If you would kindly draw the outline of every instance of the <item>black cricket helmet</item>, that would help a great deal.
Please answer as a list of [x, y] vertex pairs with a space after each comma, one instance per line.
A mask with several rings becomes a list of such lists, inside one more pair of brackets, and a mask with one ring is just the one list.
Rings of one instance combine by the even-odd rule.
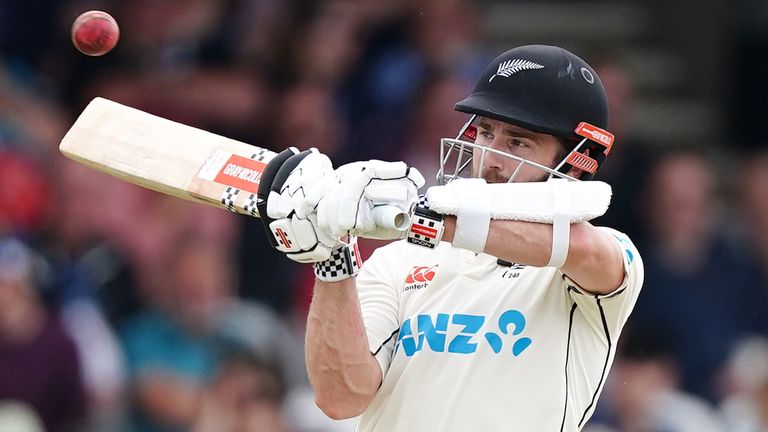
[[[527, 45], [511, 49], [500, 55], [487, 66], [470, 96], [455, 104], [455, 110], [473, 115], [456, 139], [443, 139], [441, 143], [441, 167], [437, 180], [442, 184], [458, 177], [472, 165], [472, 149], [480, 149], [483, 158], [487, 152], [494, 152], [544, 170], [555, 176], [574, 179], [563, 174], [573, 167], [583, 170], [580, 180], [590, 180], [610, 151], [614, 136], [605, 130], [608, 122], [608, 111], [605, 90], [596, 72], [583, 60], [574, 54], [560, 47], [544, 45]], [[477, 134], [472, 123], [477, 116], [481, 116], [512, 124], [535, 132], [553, 135], [563, 143], [566, 156], [555, 168], [545, 167], [509, 154], [473, 144]], [[445, 166], [456, 164], [453, 174], [446, 173]]]

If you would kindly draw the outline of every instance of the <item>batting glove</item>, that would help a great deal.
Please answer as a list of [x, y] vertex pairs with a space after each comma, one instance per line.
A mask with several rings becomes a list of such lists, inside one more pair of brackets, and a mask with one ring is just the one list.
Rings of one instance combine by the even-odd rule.
[[[307, 204], [317, 204], [317, 217], [319, 230], [334, 238], [350, 234], [366, 238], [390, 240], [404, 237], [409, 224], [409, 216], [418, 199], [418, 189], [426, 183], [419, 171], [403, 162], [387, 162], [375, 160], [364, 162], [356, 162], [345, 165], [336, 170], [329, 186], [324, 189], [315, 188], [307, 196]], [[400, 224], [385, 223], [380, 216], [390, 209], [395, 209], [406, 218]]]
[[308, 150], [300, 153], [295, 149], [289, 149], [279, 154], [271, 172], [269, 165], [265, 171], [259, 190], [259, 211], [269, 239], [273, 247], [295, 261], [305, 263], [312, 263], [328, 260], [334, 250], [344, 245], [339, 236], [330, 235], [325, 231], [318, 229], [317, 216], [314, 203], [309, 203], [306, 198], [307, 194], [320, 195], [330, 186], [334, 173], [330, 159], [315, 149]]

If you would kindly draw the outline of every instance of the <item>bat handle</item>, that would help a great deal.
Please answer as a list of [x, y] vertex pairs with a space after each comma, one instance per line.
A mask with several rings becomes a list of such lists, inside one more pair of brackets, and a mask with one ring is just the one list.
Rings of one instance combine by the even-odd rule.
[[400, 231], [406, 231], [410, 226], [411, 221], [409, 214], [398, 207], [393, 205], [382, 205], [373, 208], [373, 216], [377, 226], [384, 228]]

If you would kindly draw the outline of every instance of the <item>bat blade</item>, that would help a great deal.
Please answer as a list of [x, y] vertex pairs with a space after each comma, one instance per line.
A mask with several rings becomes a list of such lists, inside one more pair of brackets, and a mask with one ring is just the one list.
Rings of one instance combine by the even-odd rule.
[[59, 149], [65, 156], [98, 170], [137, 185], [166, 194], [227, 209], [239, 213], [259, 217], [256, 207], [256, 195], [263, 170], [276, 153], [254, 146], [144, 112], [98, 96], [90, 102], [61, 141]]

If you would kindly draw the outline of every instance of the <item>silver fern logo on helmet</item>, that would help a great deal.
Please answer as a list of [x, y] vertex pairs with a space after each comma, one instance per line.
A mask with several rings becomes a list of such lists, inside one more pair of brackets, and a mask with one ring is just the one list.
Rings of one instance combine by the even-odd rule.
[[507, 78], [516, 73], [525, 70], [543, 69], [544, 66], [527, 60], [519, 59], [514, 59], [505, 61], [499, 64], [497, 71], [494, 75], [490, 77], [489, 82], [490, 82], [497, 76], [502, 76]]

